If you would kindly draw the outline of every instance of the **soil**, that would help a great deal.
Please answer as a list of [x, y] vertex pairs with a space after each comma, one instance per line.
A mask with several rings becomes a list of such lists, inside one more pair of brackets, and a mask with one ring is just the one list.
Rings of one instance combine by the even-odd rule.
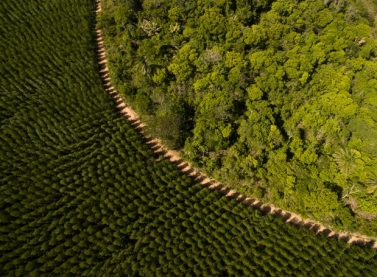
[[[346, 241], [348, 243], [372, 247], [377, 249], [377, 238], [368, 237], [357, 233], [340, 232], [331, 231], [331, 227], [325, 226], [318, 222], [308, 219], [303, 219], [300, 215], [278, 208], [273, 205], [264, 203], [257, 199], [244, 196], [233, 190], [232, 190], [210, 178], [198, 169], [191, 166], [189, 162], [182, 160], [178, 151], [171, 150], [164, 146], [160, 139], [151, 137], [142, 132], [146, 124], [140, 121], [140, 117], [126, 102], [111, 84], [104, 45], [101, 33], [101, 30], [95, 30], [95, 41], [97, 49], [97, 57], [100, 69], [99, 73], [105, 89], [112, 97], [120, 113], [124, 114], [126, 118], [130, 121], [133, 126], [143, 133], [148, 142], [155, 153], [161, 153], [171, 161], [176, 164], [181, 171], [195, 179], [195, 181], [210, 189], [220, 191], [223, 195], [259, 209], [264, 213], [268, 213], [283, 218], [285, 222], [312, 230], [317, 234], [321, 233], [328, 237], [332, 237]], [[101, 12], [101, 5], [100, 0], [96, 0], [96, 13]]]

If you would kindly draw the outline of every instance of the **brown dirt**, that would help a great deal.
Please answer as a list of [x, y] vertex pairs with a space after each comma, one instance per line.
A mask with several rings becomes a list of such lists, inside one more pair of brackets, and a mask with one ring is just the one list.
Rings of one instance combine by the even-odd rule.
[[[210, 189], [219, 191], [225, 196], [255, 207], [265, 213], [269, 213], [276, 216], [283, 218], [285, 222], [312, 230], [317, 234], [321, 233], [329, 237], [333, 237], [344, 240], [349, 243], [369, 246], [377, 249], [377, 238], [368, 237], [357, 233], [341, 232], [336, 232], [318, 222], [308, 219], [304, 219], [299, 215], [288, 211], [282, 210], [270, 204], [263, 203], [257, 199], [244, 196], [232, 190], [210, 178], [198, 169], [191, 166], [188, 162], [181, 159], [178, 151], [171, 150], [164, 146], [160, 139], [150, 137], [146, 135], [149, 144], [156, 153], [161, 153], [171, 161], [177, 165], [183, 173], [187, 174], [204, 186]], [[143, 133], [143, 128], [147, 125], [140, 121], [138, 114], [131, 108], [111, 84], [104, 45], [101, 33], [101, 30], [95, 30], [95, 40], [97, 48], [97, 55], [100, 67], [101, 68], [99, 72], [105, 89], [112, 97], [120, 113], [124, 114], [129, 121]], [[100, 0], [96, 0], [96, 13], [101, 12], [101, 5]]]

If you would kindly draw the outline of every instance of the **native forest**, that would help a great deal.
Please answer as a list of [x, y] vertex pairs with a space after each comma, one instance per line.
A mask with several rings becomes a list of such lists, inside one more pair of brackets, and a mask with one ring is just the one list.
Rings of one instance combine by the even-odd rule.
[[[320, 276], [377, 277], [377, 0], [0, 0], [0, 276], [214, 276], [218, 277], [239, 276]], [[174, 150], [193, 168], [219, 183], [221, 188], [204, 185], [173, 162], [162, 152], [156, 152], [149, 142], [158, 137], [166, 148]], [[123, 101], [137, 112], [145, 127], [139, 127], [119, 109], [118, 101]], [[249, 205], [245, 199], [259, 199], [264, 206]], [[298, 215], [312, 224], [289, 219], [290, 214]], [[224, 190], [236, 191], [241, 197], [226, 196]], [[119, 97], [109, 93], [108, 78]], [[108, 66], [109, 78], [103, 76], [103, 62]], [[269, 204], [280, 209], [281, 214], [272, 213]]]

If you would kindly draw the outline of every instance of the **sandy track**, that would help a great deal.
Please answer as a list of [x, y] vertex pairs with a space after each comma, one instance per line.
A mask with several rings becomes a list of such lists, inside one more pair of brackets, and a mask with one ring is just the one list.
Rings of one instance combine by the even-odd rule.
[[[198, 169], [194, 168], [187, 162], [181, 159], [178, 151], [170, 150], [162, 144], [161, 140], [156, 138], [152, 139], [144, 134], [152, 148], [157, 153], [161, 153], [172, 162], [175, 163], [182, 172], [189, 175], [202, 185], [211, 189], [220, 191], [223, 195], [259, 209], [265, 213], [269, 213], [273, 215], [281, 217], [285, 222], [312, 230], [317, 234], [321, 233], [328, 237], [340, 239], [353, 244], [369, 246], [377, 249], [377, 239], [358, 234], [359, 233], [338, 232], [332, 231], [330, 227], [325, 226], [318, 222], [308, 219], [304, 219], [299, 215], [288, 211], [282, 210], [272, 205], [263, 203], [257, 199], [244, 196], [238, 193], [234, 190], [231, 190], [210, 178]], [[97, 57], [100, 69], [99, 72], [105, 89], [112, 97], [120, 113], [124, 114], [129, 121], [142, 133], [146, 123], [141, 122], [137, 113], [129, 106], [112, 85], [109, 75], [107, 64], [106, 54], [102, 37], [101, 30], [95, 30], [95, 40], [97, 51]], [[101, 5], [100, 0], [96, 0], [96, 13], [101, 12]]]

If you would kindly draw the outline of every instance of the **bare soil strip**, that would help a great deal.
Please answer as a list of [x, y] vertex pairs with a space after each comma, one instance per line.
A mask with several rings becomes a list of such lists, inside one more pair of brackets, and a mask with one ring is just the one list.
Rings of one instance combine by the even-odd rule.
[[[273, 215], [281, 217], [285, 222], [312, 230], [317, 234], [321, 233], [328, 237], [337, 238], [352, 244], [371, 247], [377, 249], [377, 239], [356, 233], [342, 232], [336, 232], [318, 222], [308, 219], [304, 219], [299, 215], [288, 211], [282, 210], [270, 204], [263, 203], [257, 199], [244, 196], [232, 190], [210, 178], [198, 169], [193, 167], [187, 162], [181, 159], [178, 151], [170, 150], [162, 144], [161, 140], [156, 138], [151, 138], [144, 134], [144, 135], [154, 152], [162, 154], [172, 162], [176, 164], [181, 171], [191, 177], [197, 182], [213, 190], [218, 190], [223, 195], [259, 209], [264, 213], [269, 213]], [[105, 89], [112, 97], [118, 109], [132, 124], [136, 129], [143, 133], [143, 128], [147, 125], [140, 121], [138, 115], [125, 101], [112, 85], [109, 75], [107, 64], [106, 54], [102, 37], [101, 30], [95, 30], [95, 41], [97, 49], [97, 57], [100, 69], [99, 73]], [[100, 0], [96, 0], [96, 15], [101, 11], [101, 4]]]

